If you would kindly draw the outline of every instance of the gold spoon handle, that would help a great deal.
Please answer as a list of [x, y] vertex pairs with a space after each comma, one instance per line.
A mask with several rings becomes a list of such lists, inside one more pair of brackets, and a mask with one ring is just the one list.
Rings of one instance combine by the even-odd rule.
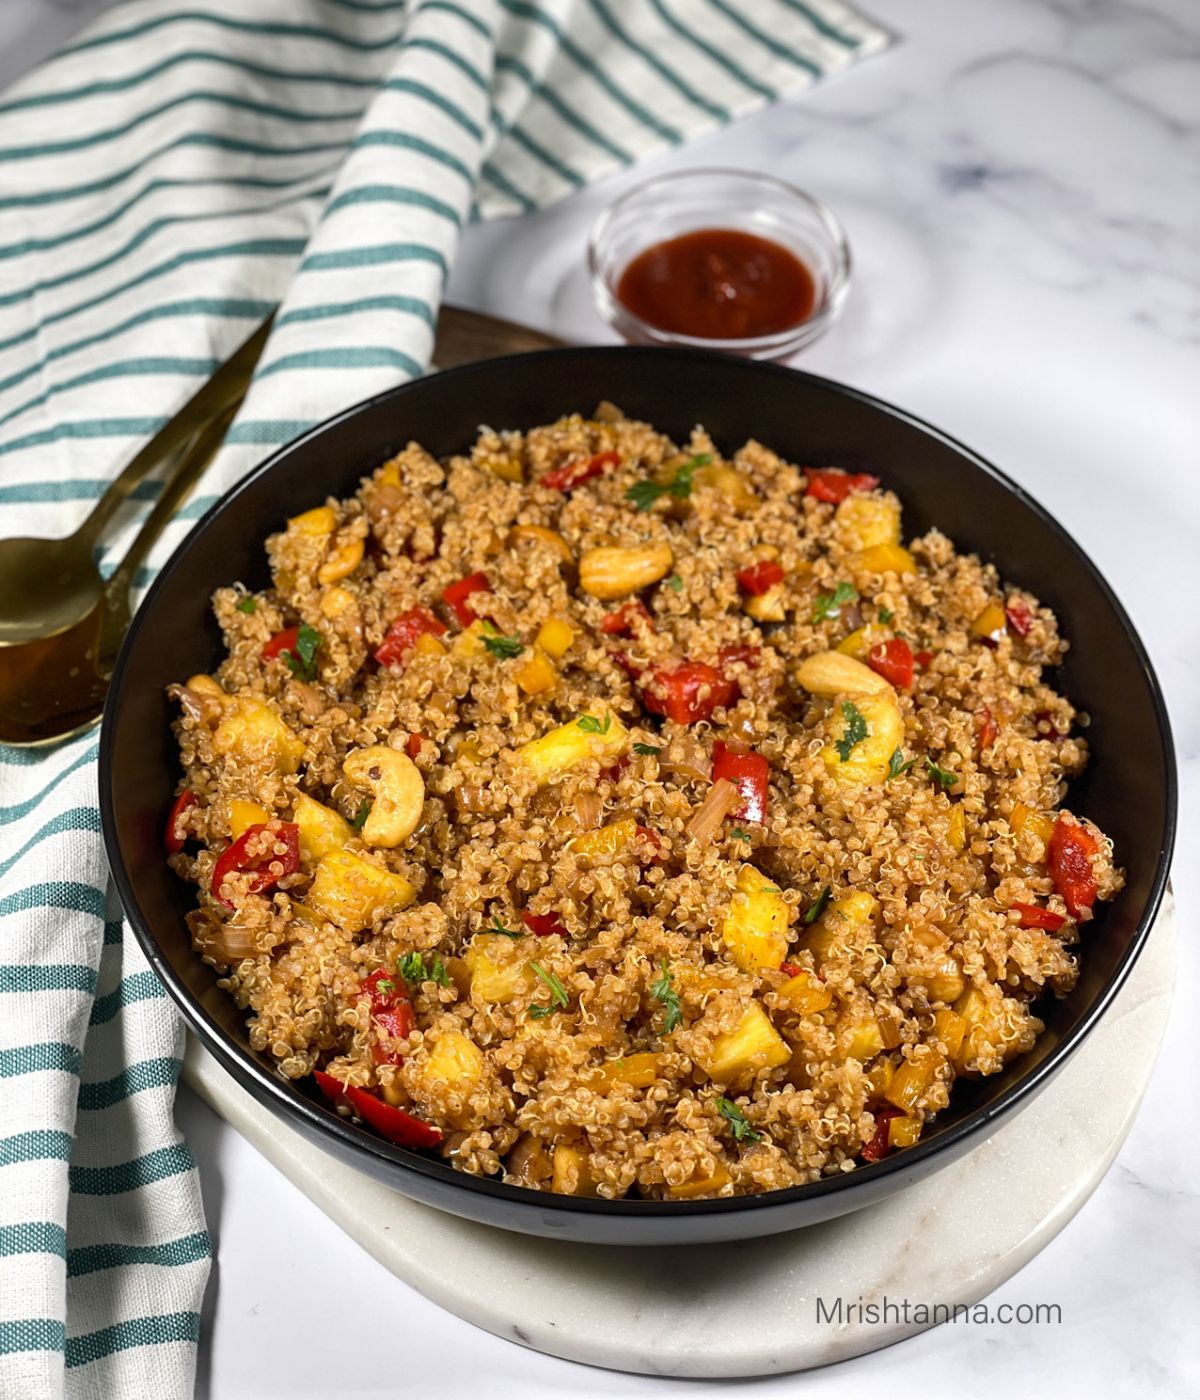
[[93, 546], [114, 513], [130, 496], [141, 481], [186, 446], [207, 423], [240, 404], [271, 329], [274, 316], [272, 312], [171, 419], [148, 441], [109, 486], [75, 534], [80, 541]]

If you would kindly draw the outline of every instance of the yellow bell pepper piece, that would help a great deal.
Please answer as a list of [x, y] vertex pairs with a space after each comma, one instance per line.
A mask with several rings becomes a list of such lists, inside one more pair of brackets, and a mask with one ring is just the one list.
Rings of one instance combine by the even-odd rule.
[[1007, 624], [1004, 608], [999, 603], [993, 603], [986, 606], [971, 623], [970, 634], [977, 639], [989, 639], [996, 640], [1005, 633]]
[[561, 659], [570, 647], [574, 638], [574, 631], [566, 621], [558, 618], [550, 618], [540, 627], [534, 643], [555, 660]]
[[598, 1197], [597, 1184], [588, 1167], [588, 1156], [583, 1148], [573, 1144], [560, 1144], [554, 1148], [551, 1190], [556, 1193], [584, 1197]]
[[917, 572], [916, 560], [909, 550], [897, 543], [880, 543], [859, 551], [855, 558], [856, 565], [863, 570], [874, 573], [882, 573], [893, 572], [899, 575], [913, 574]]
[[964, 849], [966, 842], [965, 814], [961, 805], [956, 805], [951, 810], [948, 823], [948, 839], [951, 846], [956, 852], [960, 852]]
[[671, 1199], [681, 1200], [716, 1194], [733, 1179], [724, 1165], [718, 1165], [710, 1176], [691, 1180], [676, 1186], [668, 1186], [668, 1194]]
[[591, 858], [613, 857], [619, 854], [634, 842], [636, 837], [637, 823], [635, 817], [629, 816], [574, 838], [569, 844], [570, 849], [576, 854]]
[[552, 689], [557, 682], [558, 676], [553, 663], [543, 650], [535, 645], [529, 654], [519, 664], [515, 671], [515, 678], [520, 689], [526, 694], [532, 696], [544, 693]]
[[653, 1052], [638, 1052], [617, 1059], [611, 1060], [598, 1067], [596, 1074], [599, 1086], [606, 1089], [618, 1083], [628, 1085], [634, 1088], [647, 1088], [658, 1079], [661, 1056]]
[[447, 654], [447, 649], [444, 643], [435, 635], [428, 633], [423, 633], [417, 637], [413, 647], [414, 654], [421, 656], [443, 656]]
[[265, 823], [271, 819], [271, 814], [259, 804], [236, 798], [231, 800], [229, 805], [230, 823], [230, 835], [235, 841], [251, 826]]
[[1027, 829], [1044, 841], [1049, 841], [1054, 829], [1054, 820], [1048, 815], [1033, 810], [1023, 803], [1017, 802], [1013, 807], [1008, 820], [1010, 828], [1014, 834], [1019, 836]]
[[888, 1140], [891, 1147], [897, 1149], [911, 1147], [919, 1140], [924, 1124], [922, 1118], [903, 1115], [891, 1119], [888, 1124]]
[[815, 975], [805, 970], [790, 978], [776, 993], [778, 1000], [789, 1009], [801, 1015], [807, 1015], [826, 1010], [833, 1002], [833, 992]]

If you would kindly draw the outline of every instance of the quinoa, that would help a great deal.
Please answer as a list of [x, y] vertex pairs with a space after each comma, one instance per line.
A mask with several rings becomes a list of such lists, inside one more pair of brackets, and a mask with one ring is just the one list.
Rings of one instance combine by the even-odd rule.
[[614, 1199], [723, 1197], [800, 1185], [912, 1145], [947, 1102], [956, 1078], [993, 1074], [1036, 1042], [1038, 1003], [1075, 985], [1080, 929], [1124, 883], [1105, 835], [1060, 805], [1087, 758], [1086, 719], [1043, 678], [1067, 650], [1053, 613], [935, 530], [901, 545], [900, 501], [875, 479], [792, 465], [753, 440], [728, 458], [699, 426], [683, 445], [607, 406], [526, 431], [481, 430], [469, 453], [439, 463], [415, 442], [365, 480], [355, 497], [314, 506], [266, 541], [273, 586], [254, 595], [234, 583], [213, 597], [228, 654], [215, 673], [172, 686], [183, 775], [167, 832], [172, 868], [197, 889], [192, 941], [248, 1018], [250, 1042], [292, 1080], [317, 1072], [329, 1096], [397, 1141], [432, 1146], [460, 1169], [539, 1189]]

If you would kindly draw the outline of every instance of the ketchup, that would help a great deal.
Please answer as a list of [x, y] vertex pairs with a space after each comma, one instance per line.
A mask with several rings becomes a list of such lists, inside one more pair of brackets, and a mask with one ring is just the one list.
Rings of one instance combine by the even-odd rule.
[[781, 332], [797, 325], [813, 314], [816, 298], [814, 279], [808, 268], [784, 246], [755, 234], [735, 229], [708, 228], [693, 231], [648, 247], [629, 263], [620, 277], [615, 294], [628, 310], [660, 330], [711, 340], [741, 339]]

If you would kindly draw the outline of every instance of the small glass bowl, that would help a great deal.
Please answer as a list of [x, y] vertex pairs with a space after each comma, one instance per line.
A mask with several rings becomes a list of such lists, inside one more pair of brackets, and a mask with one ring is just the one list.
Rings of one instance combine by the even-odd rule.
[[[806, 193], [770, 176], [720, 168], [701, 168], [656, 177], [631, 188], [604, 211], [593, 226], [587, 250], [592, 291], [599, 313], [629, 343], [716, 349], [756, 359], [781, 360], [816, 341], [839, 316], [849, 287], [851, 263], [849, 246], [839, 221], [825, 205]], [[763, 236], [787, 248], [806, 265], [815, 282], [815, 310], [801, 323], [767, 335], [737, 339], [710, 339], [664, 330], [637, 316], [615, 293], [622, 274], [636, 256], [654, 244], [704, 228], [736, 229]]]

